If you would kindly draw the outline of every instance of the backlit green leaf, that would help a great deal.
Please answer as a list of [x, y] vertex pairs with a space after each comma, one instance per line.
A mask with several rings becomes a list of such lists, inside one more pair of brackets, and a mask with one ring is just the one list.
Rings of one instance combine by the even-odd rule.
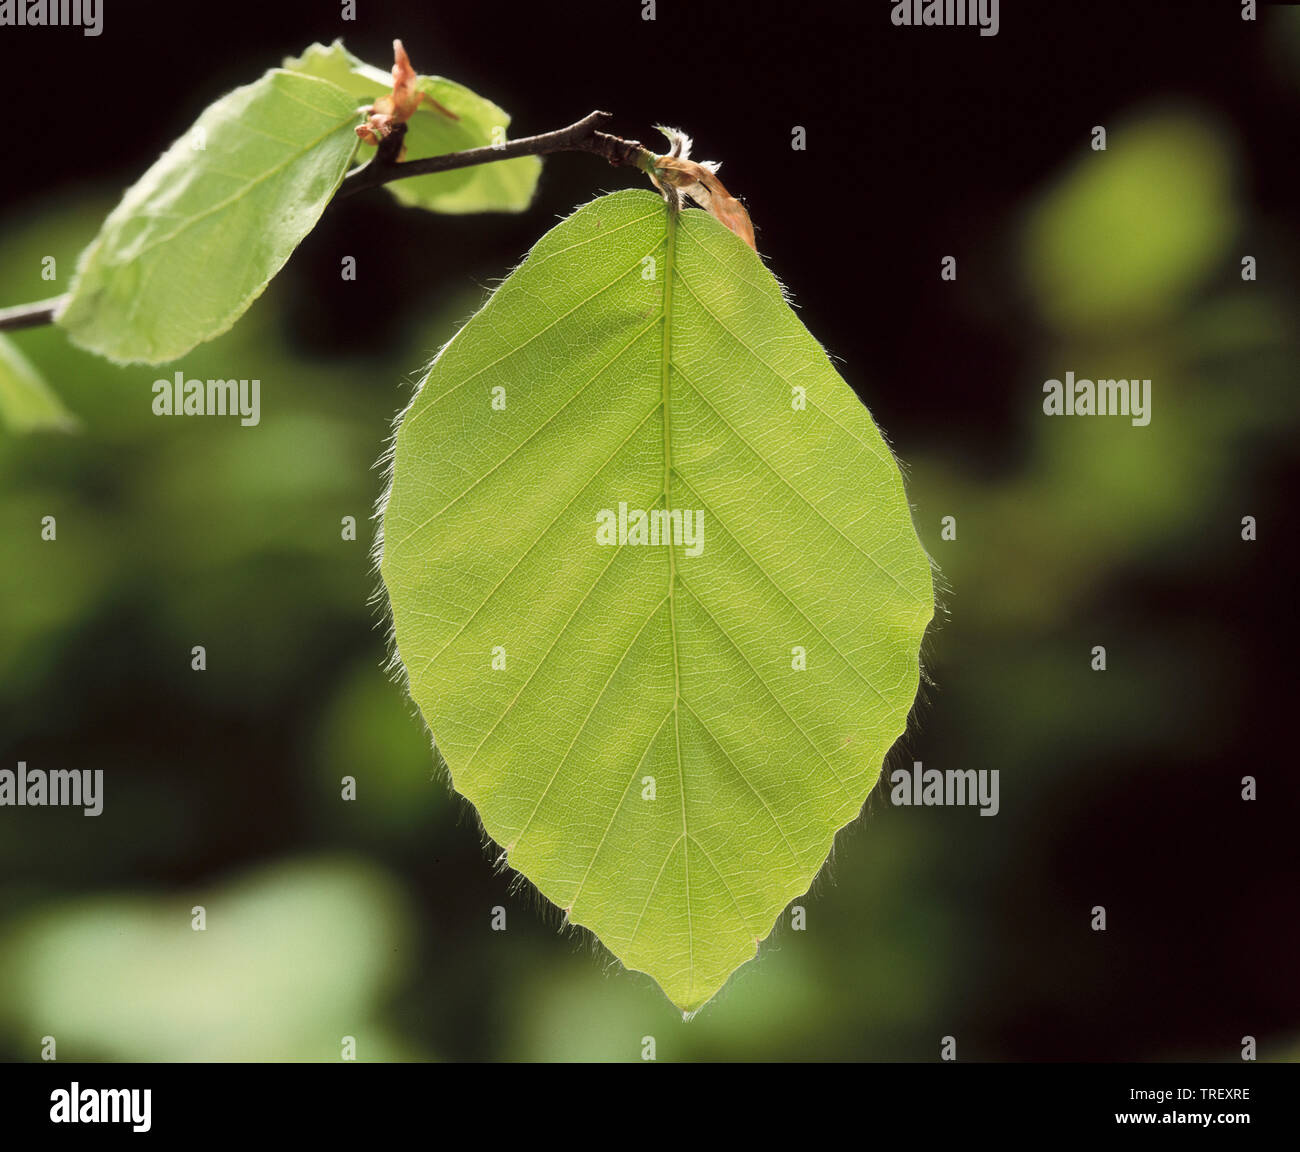
[[[529, 207], [541, 169], [541, 159], [530, 156], [442, 173], [396, 181], [384, 186], [402, 203], [451, 215], [492, 211], [519, 212]], [[404, 159], [411, 160], [504, 142], [511, 117], [503, 109], [467, 88], [443, 77], [420, 75], [417, 86], [437, 104], [424, 100], [408, 123]], [[330, 45], [313, 44], [301, 57], [285, 60], [283, 67], [326, 79], [353, 94], [362, 105], [392, 90], [390, 72], [364, 63], [337, 41]], [[361, 147], [356, 158], [364, 161], [374, 154], [373, 147]], [[437, 109], [439, 104], [456, 118]]]
[[69, 431], [76, 429], [79, 422], [67, 410], [36, 369], [7, 337], [0, 333], [0, 423], [12, 431], [23, 432], [46, 430]]
[[156, 363], [171, 360], [229, 329], [262, 291], [317, 221], [346, 172], [357, 143], [354, 128], [362, 121], [354, 98], [330, 82], [275, 69], [210, 105], [191, 128], [130, 188], [82, 256], [69, 303], [57, 320], [78, 345], [118, 361]]
[[[807, 891], [840, 828], [857, 816], [906, 720], [918, 686], [920, 641], [933, 612], [932, 570], [914, 530], [898, 467], [867, 412], [783, 299], [780, 288], [753, 250], [701, 210], [672, 217], [654, 194], [633, 190], [599, 198], [551, 231], [437, 358], [400, 425], [383, 527], [382, 574], [391, 600], [398, 653], [454, 781], [517, 870], [631, 968], [648, 972], [683, 1011], [697, 1010], [752, 956], [789, 900]], [[696, 532], [657, 543], [601, 543], [600, 533], [620, 507], [691, 513]]]

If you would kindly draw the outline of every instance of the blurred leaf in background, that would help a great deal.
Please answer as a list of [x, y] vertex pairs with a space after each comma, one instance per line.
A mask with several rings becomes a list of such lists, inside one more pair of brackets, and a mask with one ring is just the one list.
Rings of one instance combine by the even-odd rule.
[[1176, 309], [1222, 260], [1239, 229], [1232, 187], [1233, 159], [1224, 133], [1203, 114], [1171, 109], [1133, 118], [1111, 129], [1105, 150], [1085, 153], [1032, 208], [1025, 223], [1024, 269], [1037, 305], [1047, 319], [1063, 329], [1139, 326]]
[[[344, 1036], [354, 1036], [358, 1060], [389, 1060], [428, 1056], [400, 1040], [383, 1021], [386, 999], [398, 985], [410, 961], [402, 925], [406, 909], [394, 883], [373, 865], [353, 860], [305, 859], [284, 862], [199, 894], [105, 896], [72, 902], [57, 901], [0, 929], [0, 970], [8, 996], [0, 1008], [17, 1050], [38, 1047], [44, 1034], [56, 1038], [60, 1060], [338, 1060]], [[200, 931], [191, 927], [197, 906], [202, 906], [206, 927]]]
[[70, 414], [37, 371], [7, 336], [0, 334], [0, 424], [13, 432], [48, 431], [74, 431], [78, 426], [76, 419]]

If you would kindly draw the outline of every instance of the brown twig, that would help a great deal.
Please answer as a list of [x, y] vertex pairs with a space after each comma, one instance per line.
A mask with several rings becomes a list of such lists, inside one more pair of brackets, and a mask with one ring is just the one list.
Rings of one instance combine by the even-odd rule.
[[51, 323], [67, 296], [60, 296], [37, 302], [0, 309], [0, 331], [20, 329], [39, 326]]
[[381, 149], [369, 163], [353, 171], [345, 178], [336, 196], [342, 197], [404, 178], [437, 173], [531, 155], [543, 155], [564, 152], [584, 152], [600, 156], [615, 166], [643, 166], [652, 155], [639, 142], [626, 140], [598, 130], [612, 119], [611, 113], [596, 111], [567, 127], [551, 132], [492, 145], [403, 162], [396, 162], [391, 151], [386, 154]]

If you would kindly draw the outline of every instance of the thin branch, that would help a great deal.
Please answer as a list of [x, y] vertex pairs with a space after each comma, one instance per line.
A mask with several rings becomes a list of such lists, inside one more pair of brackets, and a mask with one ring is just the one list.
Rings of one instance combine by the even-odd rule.
[[52, 323], [57, 312], [67, 297], [60, 296], [37, 302], [0, 309], [0, 331], [21, 329], [40, 326]]
[[[335, 195], [337, 199], [405, 178], [448, 171], [532, 155], [544, 155], [562, 152], [584, 152], [605, 158], [611, 165], [644, 167], [654, 156], [638, 142], [626, 140], [598, 130], [613, 118], [608, 112], [595, 111], [575, 123], [555, 131], [493, 145], [403, 162], [397, 160], [406, 126], [398, 125], [377, 147], [375, 156], [365, 165], [355, 169], [345, 177]], [[51, 323], [66, 297], [62, 296], [40, 302], [0, 309], [0, 331], [33, 327]]]
[[653, 155], [637, 141], [629, 141], [598, 130], [613, 118], [608, 112], [596, 111], [567, 127], [551, 132], [472, 149], [403, 162], [396, 162], [385, 155], [382, 148], [368, 164], [351, 172], [344, 180], [336, 196], [342, 197], [404, 178], [437, 173], [531, 155], [543, 155], [564, 152], [586, 152], [602, 157], [615, 166], [640, 166]]

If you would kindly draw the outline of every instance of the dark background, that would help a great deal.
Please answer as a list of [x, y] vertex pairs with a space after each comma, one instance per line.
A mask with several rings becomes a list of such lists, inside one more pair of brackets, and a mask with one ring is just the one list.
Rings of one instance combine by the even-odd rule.
[[[379, 190], [335, 205], [223, 348], [247, 350], [294, 389], [295, 422], [269, 420], [237, 450], [150, 419], [143, 397], [159, 369], [114, 369], [64, 348], [55, 330], [18, 339], [87, 426], [79, 437], [6, 438], [0, 453], [5, 577], [0, 577], [0, 763], [106, 768], [110, 809], [88, 829], [74, 812], [0, 813], [2, 1053], [28, 1060], [53, 1028], [70, 1058], [333, 1057], [341, 1033], [326, 1006], [355, 995], [376, 1038], [363, 1055], [449, 1058], [637, 1058], [642, 1034], [658, 1035], [661, 1058], [936, 1058], [941, 1035], [956, 1035], [961, 1059], [1239, 1059], [1242, 1036], [1257, 1036], [1264, 1060], [1300, 1057], [1291, 494], [1295, 491], [1300, 23], [1274, 5], [1246, 24], [1231, 3], [1001, 4], [1001, 31], [893, 28], [888, 5], [661, 3], [648, 23], [637, 0], [533, 4], [360, 2], [353, 25], [330, 3], [152, 5], [105, 2], [105, 34], [0, 29], [0, 80], [13, 126], [0, 199], [0, 305], [52, 294], [37, 276], [40, 252], [76, 253], [116, 197], [209, 102], [314, 41], [335, 38], [380, 67], [400, 35], [417, 70], [455, 77], [511, 111], [513, 137], [560, 127], [599, 107], [615, 113], [614, 131], [659, 148], [655, 123], [684, 127], [752, 212], [760, 250], [904, 461], [921, 537], [945, 574], [944, 611], [926, 646], [931, 686], [899, 763], [1002, 770], [1002, 813], [893, 809], [879, 791], [814, 890], [806, 935], [782, 928], [699, 1019], [682, 1025], [646, 978], [619, 972], [492, 866], [472, 816], [432, 773], [421, 725], [383, 677], [384, 644], [364, 544], [337, 544], [339, 515], [366, 516], [382, 482], [372, 467], [413, 373], [551, 222], [597, 193], [641, 182], [586, 155], [550, 158], [533, 208], [517, 216], [442, 217], [401, 208]], [[294, 926], [296, 892], [319, 892], [320, 916], [278, 952], [253, 932], [222, 961], [107, 950], [97, 916], [164, 933], [206, 892], [248, 894]], [[1153, 427], [1045, 420], [1040, 384], [1065, 373], [1154, 377]], [[1055, 194], [1088, 165], [1125, 161], [1153, 180], [1114, 193], [1138, 223], [1095, 237]], [[1044, 286], [1109, 276], [1137, 292], [1054, 306]], [[1179, 258], [1161, 275], [1123, 263], [1169, 220]], [[29, 538], [47, 505], [60, 513], [61, 571]], [[362, 786], [358, 805], [337, 803], [337, 776], [352, 771]], [[211, 669], [196, 687], [187, 654], [206, 638]], [[1043, 231], [1067, 254], [1044, 281]], [[339, 253], [360, 253], [362, 276], [339, 282]], [[279, 983], [286, 964], [337, 975]], [[510, 932], [488, 932], [488, 909], [510, 908]], [[1259, 258], [1259, 282], [1239, 281], [1244, 254]], [[1088, 149], [1092, 126], [1108, 126], [1108, 152]], [[944, 255], [959, 258], [957, 284], [938, 279]], [[1092, 645], [1108, 646], [1108, 671], [1089, 670]], [[203, 1009], [232, 995], [251, 1015]], [[939, 540], [943, 515], [958, 517], [958, 541]], [[1108, 908], [1108, 931], [1089, 930], [1094, 904]], [[1245, 514], [1260, 522], [1258, 542], [1239, 539]], [[791, 126], [807, 127], [807, 151], [790, 150]], [[1246, 774], [1258, 778], [1259, 800], [1240, 800]]]

